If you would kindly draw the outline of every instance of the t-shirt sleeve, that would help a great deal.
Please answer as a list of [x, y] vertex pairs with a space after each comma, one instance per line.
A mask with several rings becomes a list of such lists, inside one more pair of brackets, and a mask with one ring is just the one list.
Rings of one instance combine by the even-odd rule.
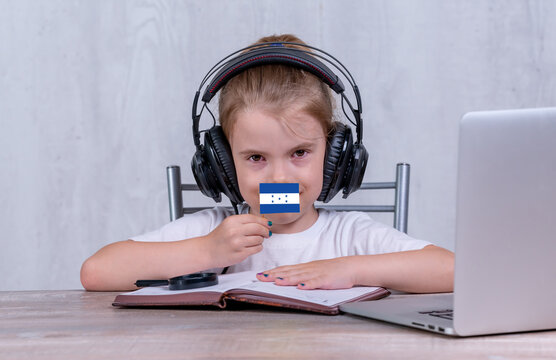
[[376, 221], [364, 213], [353, 214], [353, 218], [349, 221], [345, 222], [346, 226], [342, 232], [347, 236], [347, 252], [351, 255], [378, 254], [422, 249], [426, 246], [431, 244], [430, 242], [414, 238], [392, 227]]
[[214, 207], [216, 208], [204, 210], [191, 214], [187, 214], [180, 218], [172, 222], [165, 225], [159, 229], [139, 235], [129, 238], [134, 241], [151, 242], [177, 241], [206, 235], [216, 228], [227, 216], [231, 215], [230, 211], [221, 207]]

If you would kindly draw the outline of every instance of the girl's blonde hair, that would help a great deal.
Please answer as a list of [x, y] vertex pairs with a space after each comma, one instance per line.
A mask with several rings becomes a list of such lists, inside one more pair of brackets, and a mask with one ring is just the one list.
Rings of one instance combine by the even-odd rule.
[[[263, 65], [246, 70], [232, 78], [220, 91], [219, 104], [219, 120], [224, 133], [228, 139], [233, 130], [234, 124], [240, 112], [257, 108], [280, 116], [289, 110], [302, 111], [319, 120], [325, 134], [330, 134], [333, 129], [333, 99], [330, 88], [322, 81], [314, 75], [301, 69], [285, 65]], [[291, 42], [305, 44], [302, 40], [291, 34], [264, 36], [253, 45], [270, 42]], [[286, 46], [296, 47], [291, 45]]]

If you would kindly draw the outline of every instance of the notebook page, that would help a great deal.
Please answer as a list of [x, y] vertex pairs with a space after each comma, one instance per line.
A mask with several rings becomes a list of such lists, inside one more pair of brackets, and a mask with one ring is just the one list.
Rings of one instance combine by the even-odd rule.
[[223, 293], [225, 291], [238, 288], [261, 292], [314, 303], [326, 306], [335, 306], [346, 301], [366, 294], [378, 289], [377, 287], [356, 287], [348, 289], [328, 290], [301, 290], [294, 286], [280, 286], [276, 285], [272, 282], [262, 282], [256, 279], [256, 272], [249, 271], [222, 275], [219, 275], [219, 284], [207, 287], [194, 289], [173, 291], [168, 289], [168, 286], [152, 287], [146, 287], [130, 293], [125, 293], [125, 295], [169, 295], [198, 292], [207, 292], [211, 291]]
[[295, 286], [282, 286], [276, 285], [272, 282], [264, 282], [258, 281], [256, 282], [252, 282], [241, 287], [243, 289], [247, 289], [260, 292], [269, 293], [281, 296], [318, 304], [328, 306], [335, 306], [346, 301], [369, 293], [380, 288], [377, 287], [355, 287], [347, 289], [325, 290], [320, 289], [312, 290], [303, 290], [299, 289]]
[[170, 295], [186, 293], [201, 292], [217, 292], [222, 293], [228, 290], [236, 288], [240, 288], [252, 282], [259, 282], [256, 278], [256, 272], [247, 272], [243, 272], [221, 275], [218, 276], [218, 284], [211, 286], [201, 288], [182, 290], [169, 290], [169, 286], [147, 287], [131, 292], [122, 294], [125, 295]]

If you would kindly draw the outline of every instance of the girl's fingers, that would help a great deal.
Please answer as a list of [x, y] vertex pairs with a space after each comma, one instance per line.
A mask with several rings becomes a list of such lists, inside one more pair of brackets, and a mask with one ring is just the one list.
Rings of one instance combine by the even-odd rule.
[[297, 288], [303, 290], [309, 290], [321, 288], [321, 284], [319, 280], [317, 279], [313, 279], [309, 280], [303, 281], [297, 284]]
[[249, 236], [258, 235], [267, 238], [271, 236], [271, 233], [267, 226], [260, 225], [260, 224], [251, 223], [249, 224], [244, 225], [244, 229], [242, 231], [243, 234]]
[[286, 266], [284, 267], [276, 268], [272, 270], [262, 272], [257, 275], [258, 279], [264, 281], [273, 281], [280, 285], [296, 285], [301, 281], [305, 279], [311, 278], [311, 273], [302, 267], [292, 266]]
[[266, 219], [261, 216], [257, 216], [250, 214], [243, 214], [241, 215], [236, 215], [240, 220], [241, 223], [245, 224], [254, 223], [270, 228], [272, 222]]
[[253, 235], [251, 236], [246, 236], [245, 238], [244, 247], [247, 248], [253, 247], [256, 246], [262, 246], [264, 239], [264, 237], [263, 236]]

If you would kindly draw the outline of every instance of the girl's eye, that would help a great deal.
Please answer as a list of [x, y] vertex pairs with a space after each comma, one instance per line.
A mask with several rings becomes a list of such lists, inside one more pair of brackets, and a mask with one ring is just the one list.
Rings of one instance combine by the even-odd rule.
[[260, 161], [264, 158], [260, 155], [256, 154], [255, 155], [251, 155], [249, 158], [249, 160], [256, 162]]
[[305, 150], [299, 149], [301, 150], [296, 150], [294, 153], [294, 157], [300, 158], [304, 157], [307, 153], [307, 151]]

